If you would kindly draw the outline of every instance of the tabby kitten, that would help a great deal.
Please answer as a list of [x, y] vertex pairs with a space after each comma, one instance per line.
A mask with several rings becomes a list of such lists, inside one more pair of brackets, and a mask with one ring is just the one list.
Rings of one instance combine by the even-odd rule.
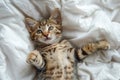
[[41, 48], [41, 46], [39, 46], [40, 49], [35, 50], [30, 52], [30, 53], [27, 57], [27, 63], [28, 63], [34, 66], [38, 69], [39, 72], [35, 80], [75, 80], [74, 71], [76, 69], [74, 69], [76, 61], [76, 60], [79, 61], [83, 59], [87, 56], [101, 49], [101, 50], [105, 50], [109, 48], [110, 46], [110, 44], [106, 41], [100, 41], [91, 43], [87, 43], [89, 44], [83, 46], [81, 49], [77, 49], [72, 46], [69, 42], [70, 41], [65, 40], [61, 40], [62, 36], [62, 32], [61, 17], [60, 13], [58, 9], [55, 9], [51, 15], [49, 19], [44, 19], [40, 21], [37, 21], [31, 18], [27, 18], [25, 19], [27, 26], [27, 28], [30, 34], [32, 40], [38, 43], [45, 43], [43, 44], [47, 46]]

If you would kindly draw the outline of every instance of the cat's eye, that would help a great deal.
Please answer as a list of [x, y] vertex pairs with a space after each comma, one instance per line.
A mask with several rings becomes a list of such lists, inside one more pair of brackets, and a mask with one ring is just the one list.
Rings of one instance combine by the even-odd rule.
[[53, 30], [53, 26], [50, 26], [48, 30]]
[[37, 30], [37, 34], [39, 34], [43, 32], [41, 30]]

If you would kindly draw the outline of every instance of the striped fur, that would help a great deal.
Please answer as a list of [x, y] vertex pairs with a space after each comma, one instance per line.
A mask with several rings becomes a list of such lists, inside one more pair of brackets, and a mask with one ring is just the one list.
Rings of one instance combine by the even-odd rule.
[[[75, 68], [76, 60], [79, 61], [83, 59], [89, 55], [94, 53], [95, 52], [99, 50], [104, 50], [109, 49], [110, 45], [107, 41], [101, 41], [90, 43], [89, 43], [81, 48], [77, 49], [72, 46], [69, 42], [70, 41], [64, 40], [60, 41], [60, 39], [58, 40], [53, 40], [52, 44], [45, 41], [44, 43], [49, 44], [50, 44], [45, 47], [41, 48], [38, 50], [31, 51], [27, 58], [27, 63], [28, 63], [34, 66], [38, 69], [39, 73], [37, 75], [34, 80], [76, 80], [75, 77], [74, 72]], [[58, 17], [59, 19], [57, 20], [55, 20], [53, 16], [54, 16], [53, 13], [49, 19], [40, 20], [42, 21], [39, 22], [29, 18], [26, 18], [27, 24], [29, 24], [29, 28], [31, 26], [35, 26], [30, 29], [27, 30], [30, 32], [31, 38], [35, 41], [41, 42], [41, 40], [39, 39], [45, 38], [49, 34], [55, 34], [56, 38], [61, 38], [62, 36], [62, 28], [60, 23], [60, 17]], [[50, 28], [51, 32], [48, 33], [49, 28]], [[40, 29], [43, 32], [39, 32]], [[51, 29], [50, 27], [51, 25], [52, 27]]]
[[[38, 76], [36, 77], [40, 79], [38, 80], [74, 80], [74, 72], [75, 60], [78, 59], [76, 60], [81, 60], [88, 56], [89, 55], [101, 49], [101, 50], [105, 50], [109, 48], [109, 46], [110, 46], [108, 42], [104, 41], [94, 42], [95, 43], [90, 43], [84, 46], [80, 49], [76, 49], [72, 47], [72, 45], [66, 40], [61, 41], [63, 42], [56, 43], [49, 46], [45, 47], [41, 49], [40, 50], [40, 54], [39, 51], [35, 51], [37, 50], [31, 52], [28, 57], [27, 60], [28, 63], [33, 65], [37, 67], [38, 69], [42, 69], [45, 68], [45, 69], [42, 73], [41, 75], [41, 71]], [[44, 64], [46, 65], [43, 65]]]

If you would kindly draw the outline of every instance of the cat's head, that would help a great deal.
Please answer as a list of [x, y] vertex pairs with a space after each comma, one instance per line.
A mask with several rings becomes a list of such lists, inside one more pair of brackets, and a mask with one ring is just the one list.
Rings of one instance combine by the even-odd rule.
[[54, 10], [51, 15], [48, 19], [44, 19], [40, 21], [36, 21], [35, 19], [30, 18], [26, 18], [25, 20], [27, 28], [30, 34], [32, 40], [34, 41], [41, 42], [47, 44], [52, 44], [60, 41], [60, 40], [62, 36], [62, 30], [61, 19], [61, 15], [58, 9], [58, 8]]

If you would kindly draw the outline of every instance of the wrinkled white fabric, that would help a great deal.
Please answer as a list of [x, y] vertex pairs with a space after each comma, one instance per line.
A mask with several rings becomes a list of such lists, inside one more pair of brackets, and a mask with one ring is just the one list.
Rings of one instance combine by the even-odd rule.
[[120, 78], [120, 25], [120, 0], [0, 0], [0, 80], [32, 80], [35, 74], [35, 72], [31, 67], [31, 66], [26, 63], [26, 57], [31, 50], [33, 50], [33, 46], [29, 38], [29, 34], [25, 26], [24, 20], [24, 16], [21, 11], [17, 8], [14, 6], [16, 5], [24, 12], [37, 20], [39, 20], [42, 18], [47, 18], [54, 8], [58, 8], [61, 10], [62, 18], [63, 32], [63, 36], [69, 40], [72, 44], [78, 47], [80, 47], [89, 42], [97, 41], [98, 40], [105, 39], [109, 41], [111, 45], [111, 50], [103, 51], [99, 51], [83, 60], [83, 62], [78, 64], [78, 76], [79, 80], [119, 80]]

